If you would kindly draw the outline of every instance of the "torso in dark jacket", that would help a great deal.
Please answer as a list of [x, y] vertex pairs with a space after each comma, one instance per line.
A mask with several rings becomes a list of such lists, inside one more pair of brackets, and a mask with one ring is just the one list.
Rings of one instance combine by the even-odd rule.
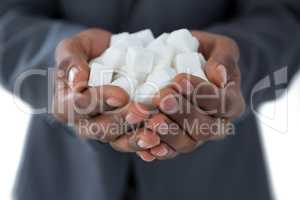
[[[133, 154], [126, 154], [113, 151], [108, 145], [100, 144], [94, 141], [85, 141], [74, 137], [73, 133], [60, 123], [48, 119], [44, 116], [35, 116], [29, 130], [29, 138], [20, 171], [16, 189], [17, 199], [42, 199], [87, 200], [91, 199], [116, 200], [122, 200], [125, 192], [130, 190], [132, 199], [147, 200], [159, 199], [181, 200], [185, 199], [190, 200], [196, 199], [211, 200], [271, 200], [258, 132], [257, 125], [253, 115], [248, 114], [245, 118], [237, 123], [236, 134], [222, 141], [207, 144], [190, 154], [180, 156], [173, 160], [145, 163]], [[51, 13], [47, 16], [88, 27], [100, 27], [116, 33], [125, 31], [132, 32], [146, 28], [150, 28], [156, 35], [181, 28], [196, 29], [205, 29], [222, 22], [228, 21], [237, 14], [240, 8], [234, 0], [85, 0], [81, 1], [67, 0], [56, 1], [48, 0], [46, 5], [52, 5], [51, 10], [45, 11]], [[29, 7], [43, 2], [38, 0], [23, 0]]]

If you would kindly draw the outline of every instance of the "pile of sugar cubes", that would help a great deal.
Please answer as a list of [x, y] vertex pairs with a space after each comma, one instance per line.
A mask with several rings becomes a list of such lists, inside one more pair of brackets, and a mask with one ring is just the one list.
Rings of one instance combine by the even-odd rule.
[[201, 78], [207, 80], [203, 67], [206, 62], [202, 54], [198, 52], [199, 40], [193, 37], [190, 31], [186, 29], [177, 30], [171, 33], [164, 33], [155, 39], [151, 30], [147, 29], [131, 34], [126, 32], [111, 36], [110, 46], [102, 55], [90, 61], [90, 73], [89, 86], [94, 87], [104, 85], [113, 85], [118, 86], [125, 90], [134, 101], [150, 105], [152, 97], [162, 88], [169, 84], [176, 74], [183, 73], [188, 73]]

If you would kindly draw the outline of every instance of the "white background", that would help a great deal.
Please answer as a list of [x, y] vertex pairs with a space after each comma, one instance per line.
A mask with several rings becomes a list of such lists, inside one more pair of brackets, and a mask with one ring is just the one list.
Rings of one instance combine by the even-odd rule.
[[[300, 183], [300, 134], [297, 125], [299, 123], [300, 99], [300, 75], [291, 86], [287, 95], [284, 96], [275, 102], [268, 103], [261, 108], [260, 112], [261, 122], [262, 136], [269, 167], [274, 190], [277, 200], [300, 200], [300, 194], [299, 189]], [[25, 137], [25, 133], [30, 115], [20, 110], [20, 106], [24, 110], [24, 106], [20, 101], [15, 102], [12, 96], [1, 89], [0, 92], [0, 122], [1, 126], [0, 141], [0, 200], [10, 200], [10, 195], [21, 154]]]

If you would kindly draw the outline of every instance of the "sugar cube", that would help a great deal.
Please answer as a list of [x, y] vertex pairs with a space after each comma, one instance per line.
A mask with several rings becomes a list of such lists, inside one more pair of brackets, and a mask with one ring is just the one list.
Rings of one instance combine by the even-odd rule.
[[94, 61], [90, 63], [90, 75], [88, 85], [92, 87], [94, 87], [104, 85], [111, 83], [114, 69], [112, 67], [108, 66], [106, 66], [97, 62], [94, 62]]
[[156, 38], [156, 40], [161, 41], [165, 44], [166, 44], [166, 42], [170, 34], [168, 33], [162, 33], [161, 35]]
[[156, 86], [148, 82], [145, 83], [139, 86], [138, 87], [135, 92], [134, 96], [134, 100], [137, 102], [147, 105], [151, 105], [152, 103], [152, 99], [158, 90]]
[[139, 39], [133, 36], [128, 33], [122, 33], [114, 35], [111, 38], [110, 45], [111, 47], [115, 47], [120, 48], [125, 50], [130, 47], [143, 47], [143, 42]]
[[175, 49], [172, 47], [165, 45], [161, 43], [153, 43], [146, 48], [150, 50], [155, 54], [154, 66], [155, 65], [163, 66], [167, 67], [170, 67], [172, 63], [172, 61], [175, 55]]
[[201, 58], [198, 53], [181, 53], [183, 54], [178, 54], [175, 59], [175, 66], [177, 73], [186, 73], [191, 74], [195, 76], [197, 76], [205, 80], [207, 80], [207, 78], [203, 70], [203, 68]]
[[127, 76], [121, 76], [115, 80], [110, 84], [116, 86], [117, 86], [121, 88], [127, 92], [130, 97], [132, 97], [134, 94], [136, 88], [138, 84], [138, 81], [137, 80]]
[[204, 54], [198, 53], [200, 61], [202, 68], [203, 68], [206, 63], [206, 61], [203, 55]]
[[175, 77], [176, 73], [176, 72], [173, 68], [169, 67], [166, 67], [162, 68], [155, 68], [148, 76], [146, 82], [152, 83], [153, 84], [159, 89], [163, 88], [164, 87], [169, 84], [174, 77]]
[[129, 47], [128, 50], [126, 58], [126, 64], [124, 68], [123, 66], [124, 71], [131, 75], [133, 75], [139, 82], [143, 82], [148, 74], [152, 71], [154, 60], [154, 53], [149, 50], [143, 48], [135, 47]]
[[164, 33], [162, 34], [158, 37], [149, 43], [147, 47], [149, 49], [154, 49], [158, 47], [167, 45], [167, 39], [169, 36], [169, 34], [168, 33]]
[[170, 46], [174, 47], [178, 53], [191, 52], [197, 52], [197, 51], [199, 47], [199, 43], [197, 39], [193, 37], [190, 31], [186, 29], [181, 29], [176, 31], [175, 31], [170, 34], [167, 40], [167, 44]]
[[138, 32], [132, 34], [132, 36], [140, 40], [141, 40], [142, 43], [145, 48], [150, 42], [151, 42], [155, 39], [154, 38], [152, 31], [149, 29], [144, 29], [146, 30], [142, 30]]
[[102, 63], [107, 66], [111, 66], [115, 68], [119, 68], [125, 64], [126, 52], [126, 51], [120, 48], [113, 47], [109, 47], [101, 56], [100, 58], [99, 58]]
[[125, 33], [113, 34], [112, 37], [111, 35], [110, 46], [117, 46], [115, 45], [122, 41], [127, 40], [130, 38], [130, 34], [127, 32], [123, 32]]

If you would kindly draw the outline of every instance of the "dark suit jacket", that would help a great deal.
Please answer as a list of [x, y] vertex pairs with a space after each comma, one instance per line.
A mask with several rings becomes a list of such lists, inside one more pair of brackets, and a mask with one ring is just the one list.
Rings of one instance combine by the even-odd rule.
[[[267, 200], [271, 199], [264, 160], [256, 121], [250, 106], [251, 95], [254, 88], [255, 94], [252, 104], [256, 108], [261, 103], [277, 96], [275, 85], [285, 86], [299, 67], [300, 1], [296, 0], [145, 0], [87, 0], [83, 1], [67, 0], [0, 0], [0, 71], [1, 83], [6, 89], [13, 91], [15, 82], [21, 73], [30, 69], [45, 70], [54, 66], [53, 52], [58, 42], [64, 38], [74, 34], [87, 27], [95, 26], [114, 32], [130, 31], [131, 32], [146, 28], [152, 29], [156, 35], [181, 28], [200, 29], [226, 35], [236, 40], [240, 47], [241, 53], [242, 90], [248, 105], [245, 113], [236, 123], [236, 135], [222, 141], [209, 143], [192, 153], [167, 161], [148, 163], [143, 162], [134, 155], [115, 152], [109, 146], [93, 141], [82, 140], [75, 137], [72, 130], [54, 120], [51, 114], [37, 114], [33, 116], [14, 193], [14, 198], [25, 200], [52, 200], [56, 199], [71, 200], [103, 199], [114, 200], [121, 199], [126, 192], [133, 199], [151, 200], [155, 199], [190, 200], [194, 199], [217, 200]], [[41, 70], [39, 75], [27, 77], [22, 84], [20, 97], [35, 108], [47, 106], [52, 96], [46, 92], [49, 81]], [[261, 79], [263, 87], [254, 87]]]

